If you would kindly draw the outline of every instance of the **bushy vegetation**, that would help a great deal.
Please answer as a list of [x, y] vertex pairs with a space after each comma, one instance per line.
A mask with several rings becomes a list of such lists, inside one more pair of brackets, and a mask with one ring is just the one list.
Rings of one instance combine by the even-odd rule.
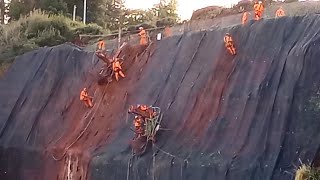
[[[258, 1], [239, 1], [238, 3], [234, 5], [230, 8], [226, 8], [215, 6], [211, 6], [194, 11], [191, 20], [210, 19], [216, 18], [219, 17], [223, 17], [236, 14], [241, 13], [245, 11], [252, 11], [253, 9], [254, 3]], [[263, 3], [265, 7], [271, 6], [274, 4], [279, 4], [278, 2], [274, 2], [271, 0], [263, 0]], [[287, 0], [283, 2], [286, 3], [298, 2], [296, 1], [298, 0]], [[276, 6], [277, 8], [279, 7], [277, 6]]]
[[320, 178], [320, 169], [316, 168], [314, 168], [310, 166], [303, 164], [296, 170], [295, 179], [296, 180], [319, 180]]
[[52, 46], [60, 44], [68, 41], [72, 41], [80, 34], [101, 34], [105, 33], [102, 28], [97, 25], [93, 24], [85, 25], [79, 22], [75, 22], [70, 19], [65, 17], [61, 15], [49, 15], [40, 10], [32, 11], [28, 16], [21, 17], [19, 20], [11, 22], [9, 25], [4, 25], [0, 27], [0, 65], [10, 62], [16, 56], [39, 47], [48, 46]]
[[[87, 3], [86, 23], [94, 22], [94, 24], [83, 25], [81, 22], [71, 20], [75, 5], [76, 6], [75, 17], [78, 20], [82, 20], [83, 6], [83, 0], [70, 0], [66, 1], [56, 0], [12, 0], [8, 9], [11, 22], [7, 25], [0, 28], [0, 63], [12, 60], [14, 56], [19, 55], [36, 48], [44, 46], [53, 46], [67, 41], [80, 42], [76, 44], [82, 44], [79, 39], [78, 34], [94, 35], [101, 34], [109, 34], [103, 29], [111, 30], [117, 32], [120, 27], [122, 30], [122, 34], [135, 33], [139, 26], [147, 28], [159, 26], [172, 25], [178, 23], [177, 6], [177, 0], [161, 0], [159, 4], [148, 10], [135, 10], [127, 9], [124, 5], [123, 0], [92, 0]], [[87, 36], [81, 40], [89, 41], [91, 39]]]

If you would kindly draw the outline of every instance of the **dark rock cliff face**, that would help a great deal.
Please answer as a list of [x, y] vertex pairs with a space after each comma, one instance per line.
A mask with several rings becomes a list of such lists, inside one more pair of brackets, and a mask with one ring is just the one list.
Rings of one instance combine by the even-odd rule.
[[[320, 97], [319, 93], [320, 67], [320, 37], [319, 33], [320, 17], [314, 15], [253, 22], [245, 26], [237, 26], [229, 30], [234, 39], [238, 54], [234, 58], [224, 49], [223, 39], [226, 29], [186, 34], [165, 39], [150, 46], [146, 51], [136, 58], [139, 47], [128, 47], [121, 54], [126, 55], [125, 70], [126, 78], [104, 86], [97, 86], [97, 73], [102, 65], [93, 54], [65, 45], [52, 48], [46, 48], [20, 56], [0, 84], [1, 98], [0, 107], [0, 179], [66, 179], [67, 174], [75, 179], [147, 180], [152, 179], [170, 180], [241, 179], [263, 180], [276, 179], [291, 179], [294, 165], [299, 165], [299, 158], [304, 162], [310, 162], [316, 159], [320, 141], [320, 120]], [[132, 157], [129, 142], [134, 135], [130, 128], [132, 117], [127, 115], [128, 105], [139, 103], [151, 104], [161, 108], [164, 115], [161, 127], [168, 129], [159, 132], [156, 144], [150, 146], [142, 157]], [[83, 87], [88, 87], [89, 93], [94, 96], [94, 108], [88, 110], [79, 100], [79, 93]]]

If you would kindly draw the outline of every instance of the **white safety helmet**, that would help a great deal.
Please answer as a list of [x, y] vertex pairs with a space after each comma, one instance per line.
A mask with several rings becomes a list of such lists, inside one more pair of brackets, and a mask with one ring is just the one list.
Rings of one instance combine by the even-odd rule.
[[139, 27], [139, 30], [143, 30], [143, 27]]
[[135, 116], [135, 119], [139, 118], [137, 117], [139, 116]]
[[257, 3], [262, 4], [262, 1], [260, 1]]

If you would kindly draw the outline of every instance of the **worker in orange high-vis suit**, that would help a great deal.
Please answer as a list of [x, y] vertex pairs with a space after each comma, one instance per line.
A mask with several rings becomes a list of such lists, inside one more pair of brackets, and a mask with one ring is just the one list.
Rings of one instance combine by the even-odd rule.
[[115, 74], [116, 81], [120, 80], [119, 79], [119, 74], [123, 79], [125, 76], [123, 72], [122, 73], [122, 68], [120, 62], [118, 58], [115, 58], [112, 64], [112, 67]]
[[102, 38], [100, 38], [97, 44], [97, 46], [96, 50], [103, 51], [105, 50], [105, 43]]
[[137, 138], [143, 135], [144, 133], [143, 123], [143, 119], [139, 116], [135, 116], [134, 122], [135, 130], [135, 137]]
[[166, 26], [164, 30], [165, 38], [168, 37], [172, 36], [172, 34], [171, 30], [169, 26]]
[[147, 105], [138, 105], [138, 109], [139, 107], [142, 111], [146, 111], [148, 109]]
[[86, 106], [86, 107], [91, 108], [93, 107], [93, 105], [92, 101], [93, 97], [89, 96], [87, 90], [87, 88], [85, 88], [81, 91], [80, 96], [80, 100], [84, 102]]
[[276, 12], [275, 15], [276, 18], [279, 17], [285, 16], [285, 13], [282, 7], [279, 7]]
[[148, 39], [147, 34], [143, 27], [139, 27], [139, 29], [140, 31], [138, 35], [140, 36], [140, 45], [147, 45], [148, 43]]
[[246, 24], [248, 20], [249, 13], [248, 12], [244, 12], [242, 18], [242, 25]]
[[142, 111], [144, 111], [148, 113], [150, 117], [148, 118], [152, 118], [156, 116], [158, 114], [154, 111], [153, 110], [151, 106], [143, 105], [138, 105], [137, 108], [138, 108]]
[[264, 5], [263, 7], [262, 1], [257, 2], [259, 3], [255, 3], [254, 7], [255, 15], [255, 20], [259, 20], [262, 16], [264, 9]]
[[235, 49], [233, 40], [230, 34], [228, 33], [227, 32], [224, 38], [225, 46], [229, 51], [232, 55], [236, 55], [236, 49]]

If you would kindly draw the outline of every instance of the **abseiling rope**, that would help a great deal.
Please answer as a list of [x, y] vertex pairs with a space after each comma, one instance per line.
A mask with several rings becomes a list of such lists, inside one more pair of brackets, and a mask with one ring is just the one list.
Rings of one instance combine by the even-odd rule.
[[181, 158], [166, 151], [157, 146], [154, 142], [153, 145], [153, 146], [160, 151], [165, 154], [172, 157], [176, 158], [180, 160], [185, 161], [186, 159]]
[[[96, 113], [96, 111], [94, 111], [94, 115], [93, 116], [87, 124], [86, 126], [73, 142], [68, 146], [66, 147], [64, 152], [61, 158], [56, 158], [52, 153], [51, 156], [52, 156], [54, 160], [58, 161], [62, 160], [65, 155], [71, 146], [72, 146], [79, 140], [90, 125], [94, 118], [94, 116]], [[98, 107], [100, 107], [100, 105], [105, 96], [107, 87], [108, 87], [109, 83], [108, 81], [108, 83], [105, 87], [103, 91], [103, 95], [98, 104]], [[91, 111], [90, 109], [89, 113]]]

